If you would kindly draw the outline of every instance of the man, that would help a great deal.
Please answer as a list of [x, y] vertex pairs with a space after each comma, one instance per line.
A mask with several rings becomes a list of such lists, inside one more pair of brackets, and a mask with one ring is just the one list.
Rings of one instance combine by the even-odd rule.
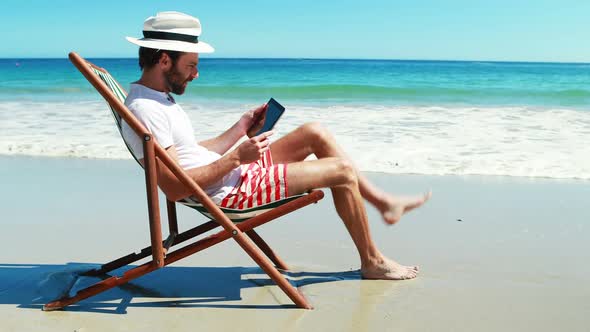
[[[196, 142], [191, 124], [186, 114], [169, 93], [183, 95], [188, 83], [198, 77], [198, 54], [213, 52], [213, 47], [199, 40], [201, 25], [197, 18], [177, 12], [162, 12], [144, 22], [144, 39], [126, 38], [139, 47], [139, 64], [142, 70], [142, 77], [131, 86], [126, 105], [155, 137], [158, 142], [212, 198], [217, 205], [229, 207], [251, 207], [291, 195], [299, 194], [315, 188], [331, 188], [335, 207], [345, 225], [360, 255], [362, 277], [369, 279], [411, 279], [418, 275], [418, 267], [404, 266], [384, 256], [376, 247], [371, 238], [363, 197], [381, 212], [384, 221], [389, 224], [395, 224], [403, 214], [422, 205], [430, 197], [430, 193], [414, 197], [396, 197], [382, 191], [369, 182], [353, 165], [329, 133], [316, 123], [305, 124], [271, 144], [272, 131], [253, 136], [263, 124], [266, 105], [248, 111], [229, 129], [217, 137], [201, 142]], [[159, 185], [170, 200], [179, 200], [191, 194], [167, 169], [161, 167], [158, 171]], [[123, 135], [138, 159], [143, 162], [142, 142], [128, 126], [123, 126]], [[245, 136], [249, 137], [232, 150], [228, 150]], [[318, 160], [303, 161], [312, 153]]]

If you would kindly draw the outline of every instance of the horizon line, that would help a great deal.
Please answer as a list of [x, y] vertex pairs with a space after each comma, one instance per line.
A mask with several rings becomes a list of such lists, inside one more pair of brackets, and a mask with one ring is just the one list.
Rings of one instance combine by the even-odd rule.
[[[205, 56], [204, 59], [235, 60], [327, 60], [350, 61], [387, 61], [410, 62], [467, 62], [500, 63], [513, 63], [558, 64], [590, 64], [590, 61], [542, 61], [520, 60], [481, 60], [459, 59], [405, 59], [383, 58], [349, 58], [311, 57], [310, 58], [304, 57], [229, 57], [211, 57]], [[0, 60], [68, 60], [67, 56], [63, 57], [0, 57]], [[137, 59], [137, 56], [131, 57], [101, 56], [95, 57], [91, 56], [86, 59]]]

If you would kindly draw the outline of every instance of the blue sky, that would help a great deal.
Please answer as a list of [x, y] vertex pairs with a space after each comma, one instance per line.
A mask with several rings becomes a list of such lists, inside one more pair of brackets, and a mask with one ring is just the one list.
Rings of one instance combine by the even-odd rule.
[[0, 35], [4, 45], [0, 50], [0, 58], [48, 57], [66, 57], [68, 52], [74, 50], [86, 57], [136, 57], [136, 47], [125, 40], [124, 36], [140, 37], [143, 20], [159, 11], [174, 10], [188, 13], [200, 18], [203, 25], [202, 39], [216, 47], [215, 57], [345, 58], [530, 61], [590, 62], [590, 0], [533, 1], [423, 0], [406, 1], [391, 0], [335, 1], [302, 0], [294, 1], [165, 1], [107, 0], [87, 2], [26, 0], [6, 2], [0, 25]]

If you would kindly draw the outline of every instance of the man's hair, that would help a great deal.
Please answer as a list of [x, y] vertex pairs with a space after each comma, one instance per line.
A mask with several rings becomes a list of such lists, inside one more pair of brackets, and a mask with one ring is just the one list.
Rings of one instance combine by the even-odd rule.
[[149, 69], [156, 65], [160, 60], [163, 54], [166, 53], [170, 58], [173, 64], [174, 65], [182, 53], [183, 52], [176, 51], [164, 50], [148, 48], [144, 47], [139, 47], [139, 65], [140, 69]]

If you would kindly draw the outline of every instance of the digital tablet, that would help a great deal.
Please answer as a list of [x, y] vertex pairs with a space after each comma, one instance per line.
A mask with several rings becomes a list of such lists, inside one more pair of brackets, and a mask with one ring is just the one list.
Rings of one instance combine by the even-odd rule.
[[262, 128], [256, 134], [256, 136], [273, 129], [275, 125], [286, 109], [273, 98], [270, 98], [267, 104], [266, 116], [264, 124]]

